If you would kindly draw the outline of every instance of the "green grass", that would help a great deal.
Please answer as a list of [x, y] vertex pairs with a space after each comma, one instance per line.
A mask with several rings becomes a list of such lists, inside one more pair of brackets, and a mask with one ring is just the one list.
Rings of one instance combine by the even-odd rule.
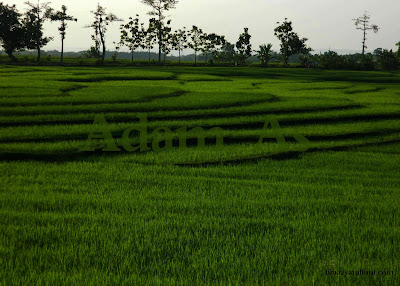
[[[297, 69], [159, 67], [136, 68], [126, 67], [34, 67], [0, 66], [0, 284], [11, 285], [276, 285], [400, 285], [400, 165], [400, 73], [301, 70]], [[149, 147], [153, 139], [163, 140], [163, 134], [150, 134], [157, 127], [167, 127], [174, 131], [181, 127], [222, 128], [225, 144], [222, 149], [217, 149], [211, 139], [203, 149], [196, 146], [195, 134], [190, 135], [187, 150], [179, 149], [177, 139], [172, 150], [161, 152], [126, 152], [122, 147], [121, 135], [128, 128], [139, 128], [138, 113], [148, 113]], [[93, 126], [93, 120], [97, 114], [104, 114], [116, 145], [122, 152], [80, 152]], [[279, 146], [273, 138], [257, 145], [263, 125], [270, 117], [277, 120], [287, 141], [286, 146]], [[326, 270], [359, 270], [394, 271], [394, 275], [326, 275]], [[295, 134], [306, 136], [310, 142], [305, 149], [293, 139]], [[138, 144], [140, 140], [134, 133], [130, 143]]]

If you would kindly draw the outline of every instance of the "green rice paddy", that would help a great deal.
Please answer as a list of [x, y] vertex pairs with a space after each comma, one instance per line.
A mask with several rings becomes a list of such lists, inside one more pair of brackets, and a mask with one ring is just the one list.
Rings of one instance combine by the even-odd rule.
[[[400, 73], [302, 70], [298, 69], [156, 67], [141, 68], [121, 67], [34, 67], [0, 66], [0, 285], [340, 285], [400, 285]], [[162, 152], [127, 152], [121, 139], [125, 130], [143, 128], [138, 116], [147, 113], [148, 144], [165, 139], [165, 134], [153, 131], [160, 127], [167, 127], [174, 133], [173, 148]], [[115, 145], [121, 152], [83, 152], [96, 115], [104, 115]], [[286, 142], [282, 147], [273, 137], [258, 143], [265, 123], [270, 120], [279, 122], [279, 132]], [[177, 130], [184, 127], [188, 130], [201, 126], [207, 134], [206, 147], [197, 147], [199, 130], [188, 133], [187, 148], [180, 148]], [[331, 275], [329, 271], [358, 271], [363, 269], [377, 272], [373, 275]], [[131, 132], [130, 144], [137, 146], [140, 142], [138, 132]], [[215, 136], [223, 136], [224, 146], [218, 149], [215, 143]], [[295, 139], [300, 135], [309, 139], [306, 148]]]

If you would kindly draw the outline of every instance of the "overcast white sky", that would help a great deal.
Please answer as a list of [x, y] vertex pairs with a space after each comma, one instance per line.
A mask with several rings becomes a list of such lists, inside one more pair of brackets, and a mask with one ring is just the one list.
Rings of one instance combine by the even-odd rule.
[[[309, 39], [308, 44], [315, 50], [321, 49], [346, 50], [361, 50], [362, 32], [355, 29], [352, 19], [362, 15], [364, 11], [368, 11], [371, 15], [372, 24], [377, 24], [381, 29], [378, 34], [371, 33], [368, 37], [368, 52], [380, 47], [390, 49], [395, 48], [395, 43], [400, 42], [400, 23], [399, 19], [400, 5], [400, 0], [254, 0], [181, 0], [177, 7], [168, 13], [172, 19], [172, 25], [174, 29], [196, 25], [209, 33], [214, 32], [225, 36], [234, 44], [244, 27], [248, 27], [252, 38], [253, 49], [264, 43], [272, 43], [274, 51], [279, 49], [279, 41], [275, 38], [273, 30], [276, 26], [276, 22], [281, 21], [286, 17], [292, 21], [294, 29], [301, 36]], [[62, 4], [67, 6], [70, 14], [78, 18], [78, 23], [70, 22], [65, 43], [65, 51], [87, 50], [92, 44], [90, 36], [92, 31], [83, 27], [93, 21], [90, 11], [96, 8], [97, 3], [107, 8], [107, 12], [112, 12], [126, 21], [131, 16], [140, 15], [144, 22], [147, 22], [149, 8], [137, 0], [51, 0], [51, 6], [59, 10]], [[45, 50], [60, 49], [61, 42], [57, 29], [58, 23], [47, 23], [45, 27], [45, 35], [54, 36], [54, 40], [46, 46]], [[114, 46], [113, 42], [119, 40], [119, 23], [111, 25], [106, 36], [107, 48], [113, 50]], [[16, 4], [21, 13], [26, 9], [25, 0], [2, 0], [6, 4]]]

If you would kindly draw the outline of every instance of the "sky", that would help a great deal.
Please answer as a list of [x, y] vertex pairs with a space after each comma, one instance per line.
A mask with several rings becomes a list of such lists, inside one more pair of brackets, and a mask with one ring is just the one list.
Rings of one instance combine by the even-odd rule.
[[[400, 9], [400, 0], [250, 0], [181, 0], [176, 8], [166, 13], [172, 20], [171, 27], [175, 29], [195, 25], [202, 28], [204, 32], [225, 35], [228, 41], [235, 43], [244, 27], [248, 27], [252, 38], [253, 50], [262, 44], [273, 43], [273, 50], [279, 50], [279, 41], [274, 35], [274, 28], [286, 18], [292, 21], [294, 30], [301, 37], [309, 38], [308, 45], [315, 50], [361, 51], [362, 32], [355, 28], [353, 19], [359, 17], [366, 11], [371, 15], [371, 23], [380, 26], [380, 31], [376, 34], [369, 32], [367, 43], [369, 53], [377, 48], [396, 49], [395, 44], [400, 41], [400, 23], [398, 16]], [[62, 5], [67, 5], [69, 14], [78, 18], [78, 22], [69, 22], [65, 43], [65, 51], [76, 51], [87, 50], [92, 44], [91, 36], [92, 31], [84, 26], [90, 24], [93, 18], [90, 11], [95, 10], [98, 3], [125, 21], [139, 13], [142, 22], [147, 23], [149, 7], [136, 0], [51, 0], [51, 6], [59, 11]], [[44, 50], [60, 50], [61, 42], [57, 27], [60, 23], [45, 23], [45, 35], [54, 37], [53, 41], [46, 46]], [[109, 50], [115, 50], [114, 42], [119, 42], [119, 23], [110, 24], [106, 37], [106, 45]], [[26, 9], [25, 0], [1, 0], [7, 4], [16, 4], [21, 13]]]

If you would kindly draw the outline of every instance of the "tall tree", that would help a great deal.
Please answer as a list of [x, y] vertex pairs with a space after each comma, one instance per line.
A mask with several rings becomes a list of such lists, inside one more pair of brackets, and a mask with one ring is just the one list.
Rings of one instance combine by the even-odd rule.
[[275, 28], [274, 33], [278, 38], [281, 42], [281, 46], [280, 50], [283, 56], [284, 60], [284, 65], [287, 66], [288, 62], [290, 56], [300, 53], [306, 54], [313, 50], [307, 47], [305, 43], [308, 39], [304, 38], [300, 39], [297, 33], [294, 32], [292, 26], [292, 22], [285, 18], [285, 20], [282, 24], [278, 22], [279, 26]]
[[262, 66], [267, 67], [269, 62], [272, 58], [273, 53], [272, 48], [272, 44], [270, 43], [266, 45], [264, 44], [259, 46], [259, 50], [257, 51], [258, 57], [261, 62]]
[[155, 34], [157, 33], [156, 26], [156, 22], [155, 18], [150, 18], [149, 21], [148, 28], [146, 29], [142, 28], [142, 30], [144, 37], [142, 44], [143, 45], [142, 48], [147, 50], [148, 52], [148, 57], [149, 63], [151, 60], [151, 51], [154, 47], [154, 43], [155, 45], [157, 35]]
[[77, 22], [77, 18], [67, 14], [67, 7], [64, 5], [62, 5], [61, 10], [56, 12], [52, 15], [51, 16], [51, 21], [58, 21], [62, 23], [58, 29], [60, 33], [61, 37], [61, 64], [63, 63], [64, 53], [64, 42], [66, 34], [67, 22], [69, 21], [73, 21]]
[[106, 9], [98, 4], [97, 9], [91, 12], [94, 16], [94, 22], [91, 24], [84, 27], [89, 28], [93, 28], [95, 33], [91, 36], [95, 43], [95, 47], [98, 51], [100, 48], [100, 44], [102, 47], [102, 57], [101, 59], [104, 63], [106, 51], [105, 35], [107, 31], [107, 27], [110, 23], [118, 21], [123, 21], [115, 15], [111, 13], [106, 14]]
[[208, 55], [211, 54], [214, 56], [216, 55], [222, 46], [224, 44], [225, 40], [224, 36], [220, 36], [214, 33], [208, 34], [204, 33], [201, 37], [201, 50], [204, 56], [204, 59], [206, 63], [208, 59]]
[[380, 30], [378, 26], [374, 24], [370, 24], [370, 15], [368, 15], [366, 11], [363, 15], [355, 19], [352, 19], [355, 21], [355, 25], [357, 30], [361, 30], [363, 32], [362, 51], [362, 60], [364, 64], [365, 54], [365, 50], [367, 49], [366, 42], [367, 38], [367, 34], [369, 30], [373, 30], [374, 33], [376, 33]]
[[49, 42], [54, 38], [52, 37], [43, 37], [43, 25], [45, 21], [50, 20], [53, 14], [53, 10], [50, 6], [49, 2], [42, 3], [41, 4], [39, 0], [36, 5], [30, 2], [25, 2], [29, 7], [25, 14], [24, 23], [27, 32], [26, 45], [28, 49], [37, 49], [37, 63], [41, 62], [40, 61], [41, 55], [41, 47], [45, 46]]
[[144, 37], [144, 33], [143, 24], [139, 25], [139, 15], [136, 15], [136, 19], [131, 17], [129, 19], [130, 21], [120, 27], [121, 32], [120, 43], [123, 45], [125, 45], [130, 49], [131, 53], [131, 58], [132, 64], [134, 61], [134, 51], [140, 47], [142, 46], [142, 42]]
[[194, 50], [195, 54], [195, 64], [197, 64], [197, 53], [202, 50], [202, 45], [203, 41], [202, 40], [203, 36], [203, 32], [202, 29], [201, 29], [196, 26], [192, 26], [192, 28], [189, 32], [190, 41], [188, 45], [190, 48]]
[[234, 59], [236, 54], [235, 49], [235, 45], [228, 42], [224, 39], [224, 41], [221, 46], [220, 51], [219, 51], [215, 54], [214, 55], [214, 59], [218, 62], [233, 62]]
[[237, 55], [239, 60], [242, 65], [244, 65], [247, 59], [251, 56], [252, 50], [252, 46], [250, 40], [251, 40], [251, 36], [248, 32], [248, 28], [244, 28], [244, 32], [240, 35], [238, 40], [236, 43], [236, 48], [238, 52]]
[[214, 42], [213, 42], [211, 34], [203, 33], [201, 36], [201, 50], [203, 54], [205, 63], [207, 63], [208, 58], [208, 54], [211, 53], [214, 48]]
[[308, 68], [313, 67], [316, 59], [316, 57], [310, 53], [306, 54], [303, 54], [299, 56], [299, 60], [303, 67]]
[[172, 45], [173, 49], [178, 51], [179, 60], [179, 64], [181, 64], [181, 54], [182, 50], [188, 48], [187, 38], [188, 36], [186, 29], [186, 27], [185, 27], [182, 29], [176, 30], [172, 35]]
[[399, 68], [400, 64], [399, 60], [396, 54], [396, 53], [393, 52], [393, 50], [388, 50], [384, 49], [383, 48], [382, 53], [378, 58], [378, 64], [382, 70], [395, 70]]
[[179, 0], [141, 0], [142, 3], [146, 5], [151, 7], [153, 9], [148, 14], [156, 17], [157, 21], [157, 25], [156, 25], [158, 41], [159, 51], [159, 57], [158, 61], [160, 65], [161, 63], [161, 55], [163, 44], [163, 21], [165, 18], [165, 12], [171, 10], [169, 9], [174, 9], [179, 2]]
[[13, 53], [14, 51], [23, 50], [25, 46], [25, 30], [20, 20], [21, 15], [18, 11], [15, 5], [10, 6], [1, 2], [0, 3], [0, 43], [11, 60], [15, 60]]
[[212, 47], [211, 52], [213, 59], [218, 61], [218, 56], [221, 52], [222, 51], [224, 46], [226, 43], [226, 41], [225, 36], [223, 36], [217, 35], [213, 33], [214, 34], [210, 34], [209, 37], [213, 44]]
[[167, 22], [165, 26], [163, 23], [162, 27], [163, 41], [162, 46], [162, 50], [164, 57], [164, 66], [166, 63], [166, 56], [170, 53], [173, 48], [173, 36], [171, 32], [171, 27], [169, 26], [171, 22], [170, 20], [168, 21]]

